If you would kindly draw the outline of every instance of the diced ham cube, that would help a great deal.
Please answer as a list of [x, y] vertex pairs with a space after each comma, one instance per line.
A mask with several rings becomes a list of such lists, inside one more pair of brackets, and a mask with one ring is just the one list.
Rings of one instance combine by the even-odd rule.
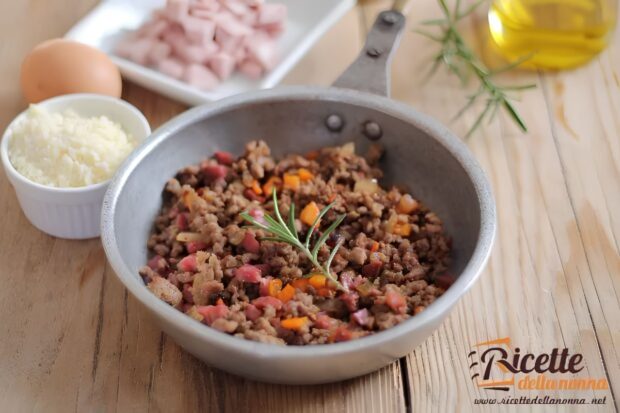
[[194, 8], [190, 9], [190, 15], [197, 18], [207, 21], [214, 21], [216, 18], [217, 14], [217, 10], [212, 11], [212, 10], [194, 7]]
[[260, 64], [265, 70], [271, 70], [277, 63], [277, 51], [275, 42], [265, 36], [253, 36], [246, 39], [245, 43], [250, 59], [254, 60]]
[[329, 329], [333, 323], [334, 321], [332, 318], [327, 315], [323, 313], [318, 313], [316, 319], [314, 323], [314, 327], [321, 329]]
[[180, 80], [183, 76], [185, 71], [185, 66], [180, 60], [173, 58], [168, 58], [160, 61], [157, 65], [157, 69], [161, 72], [169, 76]]
[[238, 0], [228, 0], [222, 5], [233, 14], [237, 16], [241, 17], [247, 14], [250, 10], [249, 6], [242, 1]]
[[246, 4], [251, 7], [257, 7], [263, 4], [264, 4], [265, 0], [243, 0], [245, 4]]
[[205, 242], [199, 241], [191, 241], [186, 244], [186, 248], [188, 252], [192, 254], [202, 250], [204, 250], [207, 248], [207, 244]]
[[407, 303], [405, 297], [400, 293], [393, 290], [388, 290], [385, 295], [386, 303], [393, 311], [400, 314], [404, 314], [407, 309]]
[[215, 34], [215, 40], [221, 50], [226, 52], [231, 53], [241, 47], [243, 40], [242, 36], [233, 35], [228, 32], [221, 27], [216, 25]]
[[231, 36], [240, 38], [244, 36], [247, 36], [253, 33], [253, 29], [245, 25], [236, 18], [235, 16], [228, 12], [220, 12], [217, 16], [215, 21], [217, 28]]
[[213, 43], [215, 31], [215, 22], [189, 16], [183, 19], [182, 24], [188, 40], [193, 43], [202, 46], [206, 46]]
[[254, 264], [254, 266], [260, 270], [262, 275], [269, 274], [271, 270], [271, 268], [269, 264], [264, 263], [262, 264]]
[[258, 9], [258, 22], [257, 22], [259, 26], [281, 23], [285, 21], [287, 16], [287, 9], [285, 4], [279, 4], [271, 3], [261, 5]]
[[174, 21], [181, 21], [184, 17], [188, 15], [189, 11], [189, 4], [188, 0], [167, 0], [165, 11], [166, 16], [170, 19]]
[[166, 260], [162, 257], [158, 255], [156, 255], [150, 259], [147, 263], [148, 266], [153, 270], [158, 272], [162, 272], [168, 268], [168, 264]]
[[247, 51], [245, 47], [238, 47], [237, 49], [233, 50], [231, 55], [233, 58], [236, 64], [239, 64], [246, 60], [246, 59], [248, 55]]
[[207, 324], [207, 325], [211, 325], [214, 321], [218, 319], [227, 317], [229, 313], [229, 308], [225, 305], [219, 304], [221, 305], [217, 305], [197, 306], [197, 310], [199, 314], [200, 314], [204, 317], [203, 322]]
[[223, 151], [218, 151], [214, 153], [215, 160], [216, 159], [220, 164], [229, 166], [233, 164], [234, 159], [233, 155], [229, 152]]
[[359, 296], [357, 293], [352, 292], [350, 293], [345, 293], [341, 294], [338, 298], [343, 301], [346, 305], [348, 310], [351, 312], [355, 312], [357, 309], [357, 307]]
[[241, 281], [251, 283], [259, 283], [262, 278], [260, 269], [255, 266], [249, 264], [245, 264], [235, 270], [234, 274], [235, 278], [239, 279]]
[[246, 251], [250, 253], [256, 254], [259, 252], [260, 246], [260, 245], [254, 234], [250, 233], [252, 232], [247, 231], [243, 240], [241, 244]]
[[131, 47], [128, 58], [133, 61], [141, 65], [146, 65], [148, 62], [148, 57], [151, 50], [153, 46], [154, 40], [146, 38], [142, 38], [132, 42]]
[[180, 230], [184, 230], [188, 228], [188, 214], [186, 213], [181, 213], [177, 215], [176, 222], [177, 226]]
[[155, 41], [152, 46], [148, 54], [148, 61], [153, 64], [157, 64], [163, 60], [169, 57], [172, 49], [170, 45], [162, 41]]
[[348, 341], [352, 339], [353, 335], [351, 331], [345, 326], [340, 326], [334, 333], [332, 336], [332, 340], [335, 342], [339, 342]]
[[218, 51], [218, 47], [215, 43], [211, 43], [207, 45], [202, 46], [191, 44], [187, 42], [182, 43], [184, 44], [177, 44], [174, 48], [174, 52], [183, 60], [188, 63], [194, 63], [202, 65], [204, 63]]
[[251, 79], [256, 80], [260, 79], [263, 73], [263, 69], [261, 65], [255, 61], [251, 60], [246, 60], [240, 64], [239, 69], [240, 71]]
[[282, 301], [274, 297], [270, 296], [262, 296], [264, 297], [259, 297], [253, 300], [252, 303], [255, 306], [259, 309], [262, 309], [268, 306], [270, 306], [279, 311], [282, 307]]
[[194, 1], [190, 6], [190, 12], [196, 10], [201, 10], [215, 12], [219, 11], [221, 8], [220, 2], [217, 1], [219, 0], [201, 0], [197, 1]]
[[243, 23], [248, 26], [253, 26], [257, 25], [258, 21], [258, 12], [254, 10], [250, 9], [248, 9], [248, 10], [244, 15], [240, 16], [239, 16], [242, 22]]
[[352, 320], [356, 322], [358, 325], [363, 326], [367, 326], [369, 323], [369, 314], [368, 310], [365, 308], [354, 312], [351, 316]]
[[217, 164], [215, 165], [205, 165], [201, 167], [201, 169], [205, 175], [205, 177], [208, 182], [212, 182], [218, 180], [223, 179], [227, 176], [229, 168], [223, 165]]
[[169, 22], [165, 20], [161, 19], [156, 19], [147, 23], [140, 27], [136, 34], [140, 37], [150, 38], [155, 39], [160, 37], [165, 31], [169, 27]]
[[207, 68], [201, 65], [193, 64], [189, 65], [185, 73], [184, 80], [191, 85], [196, 87], [202, 90], [211, 90], [219, 85], [219, 80], [216, 75]]
[[249, 303], [244, 312], [245, 312], [246, 319], [253, 321], [257, 320], [262, 314], [262, 311], [258, 309], [255, 305]]
[[185, 272], [196, 272], [197, 270], [197, 265], [196, 256], [193, 254], [187, 256], [182, 259], [177, 264], [177, 268]]
[[221, 52], [212, 57], [209, 61], [209, 65], [214, 73], [222, 80], [229, 78], [233, 71], [235, 66], [235, 59], [228, 54]]

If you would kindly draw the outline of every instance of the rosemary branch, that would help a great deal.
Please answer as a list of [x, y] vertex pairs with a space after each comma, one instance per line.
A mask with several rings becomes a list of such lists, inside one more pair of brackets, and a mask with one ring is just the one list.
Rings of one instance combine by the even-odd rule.
[[246, 212], [239, 213], [243, 219], [251, 224], [253, 228], [260, 229], [270, 233], [270, 237], [260, 238], [263, 240], [286, 243], [295, 247], [308, 257], [315, 269], [335, 283], [337, 287], [343, 291], [348, 292], [348, 289], [339, 282], [337, 276], [332, 275], [330, 269], [332, 261], [343, 242], [342, 238], [337, 242], [324, 265], [319, 262], [318, 255], [321, 248], [326, 242], [329, 236], [342, 222], [346, 216], [346, 214], [339, 215], [335, 221], [324, 231], [314, 245], [311, 246], [310, 242], [315, 229], [323, 216], [333, 207], [334, 203], [328, 205], [320, 211], [307, 233], [304, 241], [300, 241], [295, 225], [295, 203], [291, 204], [287, 223], [282, 217], [279, 210], [277, 195], [275, 188], [272, 192], [275, 218], [268, 214], [264, 214], [265, 224], [259, 222]]
[[438, 27], [440, 31], [439, 35], [422, 30], [414, 30], [418, 33], [440, 43], [441, 47], [439, 52], [435, 57], [430, 73], [433, 74], [441, 63], [445, 64], [448, 70], [457, 76], [463, 85], [467, 83], [469, 72], [473, 74], [479, 81], [480, 85], [476, 92], [469, 96], [466, 104], [453, 118], [458, 118], [481, 98], [485, 97], [486, 103], [484, 110], [480, 113], [467, 133], [466, 138], [474, 132], [487, 117], [491, 122], [500, 106], [506, 111], [523, 132], [527, 132], [527, 126], [511, 102], [515, 98], [509, 97], [508, 92], [535, 88], [534, 84], [511, 86], [501, 86], [495, 83], [494, 76], [512, 69], [529, 59], [530, 55], [521, 58], [507, 65], [494, 70], [489, 70], [469, 47], [458, 30], [457, 26], [462, 19], [472, 14], [485, 0], [479, 0], [465, 9], [461, 10], [461, 0], [456, 0], [452, 11], [448, 6], [445, 0], [438, 0], [445, 18], [422, 21], [422, 25]]

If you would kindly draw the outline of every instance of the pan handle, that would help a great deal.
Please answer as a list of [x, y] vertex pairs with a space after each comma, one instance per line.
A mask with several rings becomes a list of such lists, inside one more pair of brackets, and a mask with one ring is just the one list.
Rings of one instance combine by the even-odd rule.
[[385, 96], [390, 96], [390, 64], [393, 53], [397, 47], [405, 25], [405, 16], [402, 14], [409, 0], [396, 0], [392, 9], [379, 14], [367, 37], [365, 46], [357, 58], [332, 85], [336, 87], [359, 90]]

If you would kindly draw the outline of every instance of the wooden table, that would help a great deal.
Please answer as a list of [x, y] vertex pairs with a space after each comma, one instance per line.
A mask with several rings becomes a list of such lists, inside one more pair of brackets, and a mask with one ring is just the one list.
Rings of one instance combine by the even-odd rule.
[[[539, 88], [523, 93], [517, 106], [531, 129], [528, 135], [521, 134], [503, 113], [466, 141], [492, 181], [499, 215], [497, 242], [485, 273], [439, 330], [407, 357], [371, 375], [336, 384], [306, 387], [268, 385], [245, 380], [214, 369], [196, 360], [164, 335], [115, 278], [98, 240], [75, 242], [52, 238], [34, 229], [24, 217], [5, 175], [0, 173], [0, 275], [3, 286], [0, 290], [0, 409], [4, 411], [267, 411], [387, 412], [405, 410], [407, 406], [417, 411], [479, 410], [473, 399], [490, 394], [476, 387], [469, 378], [467, 355], [473, 343], [509, 336], [513, 344], [533, 353], [560, 347], [584, 354], [585, 375], [608, 379], [611, 389], [606, 391], [541, 392], [537, 394], [607, 398], [602, 411], [614, 411], [620, 402], [620, 129], [620, 42], [616, 42], [588, 65], [577, 70], [555, 74], [529, 72], [506, 75], [506, 81], [535, 82]], [[25, 107], [18, 90], [18, 70], [21, 59], [34, 44], [62, 34], [95, 4], [96, 0], [31, 0], [0, 3], [0, 128]], [[408, 30], [393, 65], [393, 97], [447, 122], [464, 102], [467, 93], [452, 76], [440, 70], [428, 82], [423, 75], [436, 44]], [[364, 1], [333, 27], [287, 78], [287, 83], [329, 84], [353, 60], [376, 13], [389, 5], [389, 1]], [[143, 111], [155, 127], [187, 108], [132, 84], [125, 84], [124, 97]], [[479, 50], [489, 50], [483, 17], [477, 16], [462, 27]], [[418, 0], [409, 18], [411, 27], [422, 19], [440, 15], [435, 0]], [[475, 110], [449, 125], [462, 136], [475, 119]], [[577, 411], [594, 411], [596, 406], [584, 406]]]

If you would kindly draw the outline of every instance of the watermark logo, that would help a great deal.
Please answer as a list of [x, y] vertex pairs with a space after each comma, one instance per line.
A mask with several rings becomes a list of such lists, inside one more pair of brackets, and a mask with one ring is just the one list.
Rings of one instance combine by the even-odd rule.
[[574, 377], [585, 369], [583, 354], [575, 353], [566, 348], [554, 348], [549, 351], [536, 354], [525, 351], [519, 347], [512, 347], [510, 336], [498, 339], [474, 344], [471, 351], [468, 355], [469, 367], [474, 385], [481, 389], [493, 391], [508, 391], [515, 388], [522, 390], [605, 390], [609, 389], [609, 384], [606, 378]]

